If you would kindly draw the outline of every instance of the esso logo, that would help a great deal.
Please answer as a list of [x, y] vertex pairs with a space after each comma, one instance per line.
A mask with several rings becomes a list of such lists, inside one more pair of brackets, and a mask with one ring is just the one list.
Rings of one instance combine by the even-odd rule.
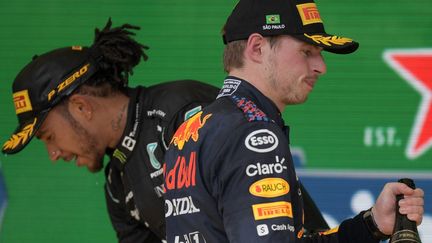
[[273, 150], [277, 147], [279, 142], [278, 139], [275, 134], [267, 129], [261, 129], [253, 132], [248, 135], [245, 140], [245, 146], [250, 150], [255, 152], [264, 153], [269, 152]]

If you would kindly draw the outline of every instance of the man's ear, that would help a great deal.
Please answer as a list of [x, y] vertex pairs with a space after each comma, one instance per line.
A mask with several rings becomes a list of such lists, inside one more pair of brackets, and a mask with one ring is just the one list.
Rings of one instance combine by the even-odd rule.
[[83, 119], [90, 120], [91, 120], [94, 113], [94, 109], [92, 105], [91, 100], [86, 96], [85, 96], [78, 94], [74, 94], [69, 97], [69, 101], [68, 106], [70, 113], [76, 118], [78, 117]]
[[264, 48], [267, 41], [263, 36], [257, 33], [253, 33], [255, 34], [250, 35], [247, 41], [247, 43], [245, 49], [245, 57], [253, 62], [262, 63], [263, 57], [263, 48]]

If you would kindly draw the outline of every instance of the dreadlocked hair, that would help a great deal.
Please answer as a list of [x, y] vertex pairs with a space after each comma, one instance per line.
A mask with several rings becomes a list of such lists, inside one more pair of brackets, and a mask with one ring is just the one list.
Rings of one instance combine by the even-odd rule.
[[133, 69], [141, 60], [142, 57], [145, 62], [148, 58], [147, 54], [144, 51], [149, 49], [149, 47], [140, 43], [139, 43], [132, 38], [136, 34], [132, 30], [139, 30], [140, 27], [127, 24], [121, 25], [123, 26], [111, 28], [112, 24], [111, 17], [108, 21], [103, 30], [95, 29], [95, 36], [93, 44], [90, 48], [98, 50], [101, 54], [101, 56], [98, 62], [99, 66], [99, 71], [89, 80], [76, 91], [82, 94], [88, 94], [103, 97], [119, 90], [123, 90], [127, 87], [129, 75], [133, 75]]

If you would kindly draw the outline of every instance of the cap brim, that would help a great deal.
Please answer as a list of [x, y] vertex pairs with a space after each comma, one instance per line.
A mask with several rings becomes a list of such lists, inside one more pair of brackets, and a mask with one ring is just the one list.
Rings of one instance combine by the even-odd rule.
[[5, 154], [14, 154], [20, 151], [29, 143], [36, 133], [45, 119], [49, 111], [41, 112], [40, 116], [35, 117], [31, 120], [25, 122], [20, 125], [6, 142], [3, 144], [2, 151]]
[[348, 54], [352, 53], [358, 49], [359, 43], [354, 41], [349, 38], [331, 35], [325, 33], [315, 34], [306, 34], [301, 35], [292, 35], [295, 37], [310, 44], [321, 47], [326, 51], [333, 53], [340, 54]]

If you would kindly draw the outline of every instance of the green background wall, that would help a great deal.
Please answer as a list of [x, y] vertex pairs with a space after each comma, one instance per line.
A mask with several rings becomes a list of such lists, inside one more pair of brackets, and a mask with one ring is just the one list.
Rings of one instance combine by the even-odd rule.
[[[317, 1], [327, 32], [352, 37], [361, 43], [359, 51], [352, 55], [343, 56], [324, 53], [329, 73], [320, 79], [306, 104], [287, 108], [284, 114], [285, 120], [292, 128], [292, 145], [304, 153], [303, 161], [307, 169], [354, 169], [384, 171], [432, 172], [432, 150], [430, 146], [419, 156], [410, 160], [405, 153], [421, 98], [420, 94], [382, 59], [385, 49], [432, 48], [432, 0], [403, 1], [343, 0]], [[131, 86], [156, 84], [164, 81], [189, 78], [201, 80], [220, 86], [225, 75], [222, 70], [221, 55], [223, 48], [220, 31], [226, 17], [230, 12], [236, 1], [206, 0], [184, 0], [180, 1], [164, 0], [125, 0], [85, 1], [43, 0], [39, 1], [21, 0], [10, 1], [0, 0], [0, 138], [3, 143], [16, 127], [16, 119], [11, 96], [11, 83], [20, 69], [29, 62], [34, 54], [40, 54], [54, 48], [73, 45], [91, 45], [94, 27], [104, 27], [108, 17], [112, 17], [114, 25], [129, 23], [141, 26], [136, 39], [150, 46], [148, 62], [140, 64], [131, 78]], [[102, 187], [105, 179], [102, 173], [91, 174], [71, 163], [51, 163], [42, 143], [34, 141], [22, 152], [16, 155], [0, 157], [0, 162], [8, 192], [8, 206], [0, 234], [0, 242], [115, 242], [115, 236], [106, 213]], [[426, 130], [432, 135], [432, 124], [427, 124]]]

